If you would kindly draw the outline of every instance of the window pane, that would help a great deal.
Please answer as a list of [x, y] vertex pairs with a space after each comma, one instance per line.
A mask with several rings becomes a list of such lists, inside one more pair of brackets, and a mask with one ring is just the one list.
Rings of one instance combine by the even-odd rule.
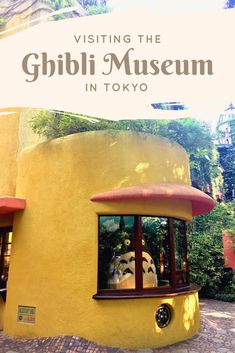
[[143, 287], [145, 288], [165, 286], [170, 286], [170, 248], [168, 228], [168, 223], [167, 218], [159, 217], [142, 217], [142, 245], [143, 275]]
[[99, 219], [99, 289], [131, 289], [135, 288], [135, 216], [100, 216]]
[[187, 253], [187, 246], [186, 233], [185, 222], [183, 221], [178, 220], [174, 220], [174, 242], [175, 254], [176, 276], [176, 283], [179, 284], [184, 284], [188, 283], [188, 274]]
[[10, 261], [11, 251], [12, 232], [8, 232], [0, 229], [0, 287], [5, 288], [8, 277], [8, 273]]

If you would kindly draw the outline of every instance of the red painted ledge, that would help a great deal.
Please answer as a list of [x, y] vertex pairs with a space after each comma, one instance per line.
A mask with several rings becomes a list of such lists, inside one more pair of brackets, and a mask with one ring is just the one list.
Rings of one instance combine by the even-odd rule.
[[112, 202], [125, 201], [134, 201], [139, 200], [144, 201], [167, 200], [176, 200], [191, 201], [192, 205], [192, 215], [195, 216], [209, 212], [215, 207], [216, 203], [212, 198], [203, 192], [189, 185], [184, 184], [162, 183], [160, 184], [141, 184], [137, 185], [106, 192], [101, 193], [91, 196], [90, 200], [97, 202], [108, 201]]
[[11, 196], [3, 196], [5, 197], [0, 197], [0, 215], [12, 214], [13, 212], [24, 210], [26, 205], [26, 200], [24, 199]]

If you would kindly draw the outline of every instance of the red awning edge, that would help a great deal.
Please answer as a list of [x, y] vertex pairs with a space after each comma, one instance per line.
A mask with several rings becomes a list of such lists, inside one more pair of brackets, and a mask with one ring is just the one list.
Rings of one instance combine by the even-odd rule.
[[192, 204], [192, 215], [195, 216], [202, 214], [208, 213], [215, 207], [216, 203], [212, 198], [203, 192], [189, 185], [184, 184], [164, 183], [159, 184], [141, 184], [124, 188], [114, 190], [97, 194], [91, 196], [90, 200], [96, 202], [100, 202], [107, 201], [111, 202], [126, 201], [137, 201], [135, 200], [143, 201], [166, 200], [190, 201]]
[[15, 212], [20, 211], [25, 209], [26, 204], [26, 200], [22, 198], [18, 198], [13, 196], [4, 196], [0, 197], [0, 215], [12, 214]]

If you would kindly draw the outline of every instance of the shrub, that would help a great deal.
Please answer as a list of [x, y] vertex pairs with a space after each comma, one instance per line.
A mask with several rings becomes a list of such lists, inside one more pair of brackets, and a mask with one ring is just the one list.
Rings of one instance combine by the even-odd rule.
[[[233, 293], [230, 293], [222, 292], [215, 295], [215, 299], [227, 302], [235, 302], [235, 294], [233, 290]], [[235, 288], [234, 289], [235, 291]]]
[[231, 284], [232, 276], [231, 270], [225, 269], [224, 266], [224, 256], [222, 242], [222, 229], [234, 228], [234, 223], [235, 221], [232, 212], [232, 206], [228, 204], [229, 205], [219, 205], [210, 213], [205, 215], [199, 216], [194, 219], [191, 227], [191, 231], [189, 235], [189, 252], [190, 274], [190, 281], [203, 287], [199, 296], [211, 298], [215, 297], [216, 293], [220, 293], [224, 292], [225, 288], [230, 288]]
[[215, 294], [215, 299], [224, 301], [229, 302], [235, 302], [235, 277], [234, 275], [232, 282], [228, 286], [224, 288], [225, 289], [219, 292], [220, 293]]
[[200, 294], [203, 297], [208, 297], [212, 298], [219, 289], [221, 283], [224, 264], [224, 259], [222, 246], [222, 242], [219, 242], [213, 235], [208, 232], [198, 233], [200, 232], [193, 232], [189, 238], [189, 252], [190, 274], [190, 281], [199, 285], [202, 287]]

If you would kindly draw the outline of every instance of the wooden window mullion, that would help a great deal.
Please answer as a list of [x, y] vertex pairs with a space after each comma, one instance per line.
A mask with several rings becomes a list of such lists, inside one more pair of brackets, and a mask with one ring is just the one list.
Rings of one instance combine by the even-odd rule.
[[0, 280], [2, 280], [3, 271], [4, 267], [4, 261], [5, 249], [6, 239], [6, 235], [7, 234], [4, 233], [0, 234], [0, 235], [2, 238], [1, 250], [0, 263]]
[[141, 291], [143, 288], [143, 280], [142, 261], [142, 233], [141, 220], [141, 216], [136, 216], [136, 223], [135, 228], [136, 232], [135, 243], [135, 275], [136, 289], [137, 291]]
[[170, 218], [168, 220], [168, 227], [170, 242], [170, 255], [171, 273], [171, 283], [173, 288], [177, 287], [176, 286], [176, 270], [175, 257], [174, 240], [174, 233], [173, 220], [174, 219]]
[[187, 226], [185, 221], [184, 226], [184, 232], [185, 248], [186, 264], [187, 279], [187, 283], [189, 283], [189, 271], [188, 256], [188, 246], [187, 231]]

